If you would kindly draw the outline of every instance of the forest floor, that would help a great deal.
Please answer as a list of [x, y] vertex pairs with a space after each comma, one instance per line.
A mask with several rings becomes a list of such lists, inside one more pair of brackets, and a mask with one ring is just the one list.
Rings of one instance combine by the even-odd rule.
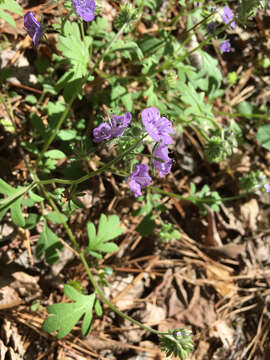
[[[204, 214], [191, 202], [165, 196], [161, 199], [168, 209], [164, 219], [174, 224], [181, 237], [164, 244], [158, 240], [156, 231], [144, 237], [135, 231], [143, 216], [133, 214], [139, 206], [132, 196], [126, 183], [122, 183], [112, 174], [98, 176], [82, 187], [85, 209], [78, 210], [70, 219], [70, 226], [84, 246], [84, 228], [87, 220], [96, 221], [102, 213], [118, 215], [126, 232], [118, 239], [119, 251], [99, 261], [99, 269], [110, 267], [114, 271], [105, 278], [109, 285], [102, 290], [120, 310], [162, 331], [189, 325], [193, 331], [195, 348], [190, 360], [270, 360], [270, 194], [256, 193], [244, 198], [223, 203], [218, 213], [207, 207]], [[42, 230], [38, 226], [33, 230], [13, 227], [8, 216], [1, 221], [0, 231], [0, 347], [1, 359], [79, 359], [119, 359], [124, 360], [165, 359], [165, 354], [160, 351], [157, 338], [123, 320], [105, 307], [102, 318], [94, 317], [91, 334], [83, 338], [78, 325], [62, 341], [40, 329], [47, 315], [46, 305], [64, 301], [63, 284], [78, 280], [86, 290], [90, 285], [84, 268], [70, 249], [63, 250], [58, 263], [50, 266], [35, 256], [34, 246]], [[209, 164], [204, 158], [202, 145], [194, 132], [185, 130], [174, 137], [173, 164], [172, 172], [164, 178], [157, 180], [155, 185], [166, 191], [188, 194], [191, 181], [199, 188], [206, 184], [223, 197], [231, 197], [239, 192], [234, 178], [258, 168], [270, 178], [270, 153], [258, 144], [254, 135], [261, 119], [234, 117], [243, 130], [245, 141], [231, 158], [219, 164]], [[34, 50], [30, 38], [25, 36], [22, 17], [15, 17], [17, 29], [0, 22], [0, 31], [2, 47], [1, 63], [18, 66], [14, 76], [6, 81], [3, 87], [10, 95], [10, 102], [16, 123], [16, 131], [8, 131], [6, 126], [0, 125], [0, 176], [13, 186], [19, 185], [29, 176], [25, 161], [25, 154], [20, 145], [21, 141], [29, 141], [30, 122], [22, 124], [21, 119], [27, 119], [36, 106], [24, 101], [25, 96], [42, 94], [40, 87], [24, 79], [34, 72], [33, 59], [47, 53], [51, 56], [50, 48], [43, 45]], [[223, 103], [218, 98], [215, 106], [220, 112], [233, 113], [238, 105], [250, 103], [254, 106], [270, 105], [270, 67], [259, 68], [258, 61], [261, 56], [270, 58], [270, 12], [259, 11], [253, 20], [255, 28], [238, 28], [231, 33], [233, 52], [219, 55], [214, 42], [211, 51], [219, 62], [219, 67], [224, 77], [232, 70], [241, 75], [241, 81], [226, 89]], [[48, 20], [57, 9], [48, 2], [34, 2], [22, 1], [23, 7], [37, 12], [41, 11]], [[74, 103], [73, 112], [87, 112], [87, 99], [82, 103], [78, 100]], [[66, 238], [60, 227], [54, 224], [58, 237]], [[4, 107], [0, 104], [0, 118], [8, 117]], [[93, 168], [93, 160], [81, 165]], [[43, 103], [51, 98], [46, 96]], [[106, 158], [106, 152], [100, 156]]]

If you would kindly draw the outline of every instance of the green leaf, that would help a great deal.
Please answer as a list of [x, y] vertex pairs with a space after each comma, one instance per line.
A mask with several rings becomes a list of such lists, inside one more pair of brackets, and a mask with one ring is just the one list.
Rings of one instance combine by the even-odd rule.
[[37, 103], [37, 99], [34, 95], [30, 94], [26, 96], [24, 100], [28, 103], [31, 103], [29, 104], [33, 105]]
[[184, 115], [188, 116], [192, 115], [200, 124], [201, 126], [205, 127], [206, 123], [211, 129], [215, 128], [212, 121], [210, 120], [214, 118], [212, 111], [212, 105], [204, 101], [204, 92], [197, 92], [189, 81], [188, 85], [187, 85], [179, 81], [176, 82], [176, 87], [182, 95], [181, 94], [181, 99], [184, 104], [189, 105], [184, 111]]
[[44, 252], [46, 260], [49, 264], [53, 264], [57, 262], [59, 260], [59, 256], [57, 250], [58, 248], [59, 250], [63, 249], [63, 245], [55, 234], [48, 226], [46, 220], [44, 220], [43, 230], [38, 241], [36, 245], [36, 255], [39, 259], [41, 257]]
[[196, 190], [196, 186], [192, 181], [190, 184], [190, 192], [191, 194], [195, 194]]
[[119, 225], [120, 221], [119, 222], [119, 217], [116, 215], [112, 215], [107, 218], [104, 214], [101, 214], [101, 215], [98, 228], [97, 239], [98, 242], [107, 242], [105, 241], [111, 240], [117, 237], [122, 234], [123, 230]]
[[45, 215], [46, 219], [53, 222], [58, 224], [62, 224], [62, 219], [61, 219], [62, 217], [64, 221], [66, 221], [69, 219], [63, 214], [62, 213], [60, 218], [59, 214], [55, 211], [50, 212], [49, 214]]
[[55, 149], [54, 150], [50, 150], [46, 152], [45, 152], [44, 156], [52, 159], [61, 159], [66, 157], [66, 156], [62, 151]]
[[89, 240], [89, 244], [86, 250], [87, 253], [91, 253], [91, 255], [100, 258], [99, 252], [111, 253], [117, 250], [118, 246], [112, 242], [108, 243], [108, 241], [113, 239], [117, 237], [122, 234], [123, 230], [119, 225], [119, 220], [118, 216], [114, 215], [107, 217], [103, 214], [102, 214], [99, 222], [97, 235], [96, 230], [94, 224], [90, 222], [87, 223], [87, 231]]
[[87, 252], [92, 256], [98, 259], [102, 259], [102, 255], [94, 251], [88, 251], [86, 248], [86, 252]]
[[207, 87], [205, 88], [200, 88], [205, 91], [210, 99], [212, 99], [218, 96], [220, 96], [220, 89], [222, 81], [222, 75], [220, 71], [218, 66], [218, 62], [215, 58], [211, 57], [208, 53], [200, 49], [200, 53], [202, 57], [203, 61], [203, 65], [201, 71], [197, 74], [197, 78], [193, 84], [195, 86], [197, 80], [203, 77], [201, 76], [206, 76], [206, 81]]
[[114, 42], [111, 48], [110, 52], [120, 51], [122, 56], [131, 60], [132, 60], [133, 57], [135, 57], [140, 60], [141, 59], [143, 58], [143, 54], [136, 42], [130, 41], [124, 42], [123, 40], [119, 39], [118, 41]]
[[155, 217], [152, 213], [146, 215], [136, 229], [136, 231], [140, 233], [141, 236], [146, 236], [153, 232], [153, 229], [154, 231], [156, 225], [155, 221]]
[[97, 37], [104, 38], [107, 36], [108, 32], [108, 22], [106, 18], [104, 17], [97, 17], [91, 24], [90, 30], [89, 32], [93, 37]]
[[57, 332], [58, 339], [62, 338], [69, 334], [72, 329], [84, 314], [81, 331], [84, 337], [90, 332], [91, 323], [92, 319], [92, 311], [95, 300], [95, 293], [88, 295], [84, 295], [79, 292], [69, 285], [64, 285], [64, 292], [69, 299], [74, 300], [74, 302], [70, 303], [62, 303], [50, 305], [47, 309], [50, 315], [46, 319], [42, 327], [43, 330], [49, 332]]
[[31, 190], [30, 189], [29, 193], [28, 193], [30, 198], [34, 203], [43, 201], [44, 199], [44, 198], [36, 194]]
[[6, 22], [11, 25], [11, 26], [16, 27], [16, 24], [14, 20], [11, 15], [1, 10], [0, 11], [0, 18], [1, 18]]
[[101, 316], [103, 312], [102, 309], [102, 307], [98, 299], [97, 299], [95, 303], [95, 311], [98, 316]]
[[12, 204], [10, 208], [11, 212], [11, 216], [12, 220], [16, 226], [24, 227], [25, 223], [25, 219], [22, 214], [21, 210], [21, 206], [22, 196], [21, 196], [14, 202]]
[[98, 250], [102, 252], [108, 253], [112, 253], [118, 250], [118, 246], [114, 243], [110, 242], [108, 243], [103, 243], [99, 245], [99, 249]]
[[57, 135], [61, 140], [65, 141], [69, 141], [75, 138], [77, 134], [77, 131], [72, 129], [68, 129], [66, 130], [60, 130], [57, 134]]
[[253, 114], [254, 110], [253, 106], [250, 102], [246, 101], [243, 101], [239, 103], [237, 107], [237, 111], [244, 114], [249, 115]]
[[132, 112], [133, 108], [133, 101], [131, 92], [126, 94], [121, 97], [121, 100], [126, 110], [126, 111], [131, 112]]
[[270, 124], [266, 125], [259, 127], [258, 131], [256, 135], [256, 138], [259, 143], [265, 148], [270, 151]]
[[162, 39], [156, 38], [147, 34], [144, 34], [141, 39], [140, 37], [138, 40], [138, 44], [144, 55], [146, 59], [147, 58], [153, 54], [158, 55], [157, 61], [159, 60], [160, 56], [162, 56], [164, 50], [165, 44], [165, 43], [164, 39]]
[[11, 216], [14, 223], [18, 226], [24, 226], [25, 222], [24, 218], [21, 211], [21, 202], [24, 195], [31, 189], [32, 185], [31, 185], [27, 187], [23, 187], [13, 188], [4, 181], [5, 180], [0, 179], [0, 193], [8, 196], [2, 199], [0, 199], [0, 220], [1, 220], [10, 207], [11, 211]]
[[20, 5], [14, 0], [7, 0], [2, 3], [0, 3], [0, 8], [15, 13], [19, 15], [23, 15], [22, 9]]
[[120, 98], [128, 93], [127, 92], [126, 88], [120, 85], [116, 85], [112, 87], [111, 94], [111, 100], [114, 101], [118, 99], [122, 99]]
[[30, 213], [28, 217], [25, 220], [25, 224], [24, 228], [27, 229], [31, 229], [35, 227], [40, 220], [41, 216], [38, 214], [34, 213]]
[[[15, 128], [12, 122], [9, 118], [4, 118], [0, 119], [0, 124], [4, 127], [6, 131], [13, 133], [15, 133]], [[1, 78], [1, 74], [0, 76]], [[1, 79], [0, 81], [1, 83]]]
[[63, 57], [67, 59], [71, 65], [71, 69], [67, 72], [69, 73], [68, 78], [65, 78], [64, 82], [65, 86], [79, 79], [82, 79], [87, 73], [88, 66], [90, 58], [90, 48], [92, 45], [92, 38], [88, 36], [84, 36], [84, 41], [81, 40], [79, 25], [76, 23], [65, 22], [64, 29], [65, 36], [59, 36], [58, 44], [57, 49], [62, 52]]

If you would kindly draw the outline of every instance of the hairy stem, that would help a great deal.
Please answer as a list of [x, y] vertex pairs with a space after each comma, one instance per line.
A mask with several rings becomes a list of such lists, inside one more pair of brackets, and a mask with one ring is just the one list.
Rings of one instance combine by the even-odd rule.
[[100, 174], [105, 171], [109, 170], [111, 166], [116, 164], [117, 163], [124, 157], [136, 148], [137, 146], [143, 139], [146, 135], [142, 136], [137, 142], [125, 151], [116, 157], [99, 169], [88, 174], [78, 179], [74, 180], [69, 180], [54, 178], [46, 180], [39, 181], [38, 183], [43, 185], [55, 183], [66, 184], [70, 185], [79, 184], [95, 176]]

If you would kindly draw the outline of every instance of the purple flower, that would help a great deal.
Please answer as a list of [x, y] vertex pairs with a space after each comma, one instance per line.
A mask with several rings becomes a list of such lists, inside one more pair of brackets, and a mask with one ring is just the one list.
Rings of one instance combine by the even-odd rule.
[[216, 22], [212, 21], [213, 22], [208, 23], [206, 27], [208, 33], [210, 34], [214, 34], [216, 31], [216, 26], [217, 26]]
[[268, 8], [270, 8], [270, 1], [268, 1]]
[[170, 135], [174, 132], [172, 127], [172, 123], [166, 118], [164, 117], [160, 117], [160, 112], [154, 107], [144, 109], [141, 114], [143, 124], [145, 127], [147, 132], [153, 139], [157, 141], [161, 141], [162, 146], [163, 145], [168, 145], [172, 143], [173, 141]]
[[27, 12], [24, 16], [24, 26], [28, 34], [32, 39], [34, 44], [34, 47], [37, 47], [38, 43], [42, 36], [43, 32], [41, 24], [38, 22], [34, 16], [33, 12]]
[[88, 21], [88, 22], [94, 20], [95, 15], [94, 15], [96, 7], [95, 1], [93, 0], [73, 0], [73, 4], [75, 8], [76, 13], [80, 16], [81, 16], [83, 20]]
[[226, 24], [230, 23], [231, 28], [235, 28], [236, 23], [234, 22], [236, 21], [231, 21], [234, 19], [234, 15], [230, 8], [226, 6], [223, 9], [224, 12], [223, 13], [222, 17], [225, 23]]
[[231, 51], [231, 47], [230, 40], [225, 40], [225, 41], [221, 43], [220, 47], [220, 51], [223, 52], [229, 52]]
[[155, 159], [153, 161], [154, 166], [158, 169], [160, 177], [162, 177], [170, 172], [172, 164], [172, 160], [169, 158], [168, 153], [168, 147], [163, 145], [155, 149], [154, 154], [155, 157], [160, 159], [164, 161], [160, 161]]
[[140, 165], [136, 165], [136, 168], [129, 178], [129, 185], [130, 189], [134, 192], [134, 196], [137, 197], [141, 195], [142, 195], [141, 188], [147, 186], [151, 183], [152, 179], [148, 173], [149, 169], [149, 166], [145, 164], [138, 164]]
[[93, 130], [94, 142], [98, 143], [112, 138], [119, 137], [124, 133], [125, 129], [129, 124], [131, 120], [132, 116], [131, 113], [128, 112], [121, 116], [119, 116], [113, 115], [111, 119], [109, 124], [107, 123], [103, 123]]
[[105, 123], [101, 123], [97, 128], [93, 129], [93, 134], [94, 138], [93, 141], [97, 143], [98, 143], [111, 138], [111, 127], [109, 124]]
[[111, 136], [113, 137], [117, 137], [121, 136], [124, 132], [126, 127], [128, 126], [130, 122], [132, 117], [131, 113], [128, 112], [121, 116], [119, 116], [113, 115], [111, 119]]
[[263, 187], [265, 190], [265, 192], [270, 192], [270, 185], [268, 184], [264, 184]]

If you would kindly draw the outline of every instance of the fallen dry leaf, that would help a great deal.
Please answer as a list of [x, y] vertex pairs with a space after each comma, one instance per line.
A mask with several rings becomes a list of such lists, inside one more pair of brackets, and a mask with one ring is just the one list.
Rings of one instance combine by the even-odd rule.
[[242, 219], [250, 229], [253, 232], [257, 230], [257, 219], [259, 212], [259, 208], [258, 203], [256, 199], [251, 199], [251, 200], [245, 203], [241, 206], [241, 215]]
[[227, 270], [218, 266], [215, 264], [211, 264], [207, 263], [206, 266], [206, 270], [207, 278], [212, 281], [211, 282], [212, 285], [220, 295], [225, 296], [232, 296], [237, 291], [237, 287], [231, 279], [230, 281], [230, 272]]

